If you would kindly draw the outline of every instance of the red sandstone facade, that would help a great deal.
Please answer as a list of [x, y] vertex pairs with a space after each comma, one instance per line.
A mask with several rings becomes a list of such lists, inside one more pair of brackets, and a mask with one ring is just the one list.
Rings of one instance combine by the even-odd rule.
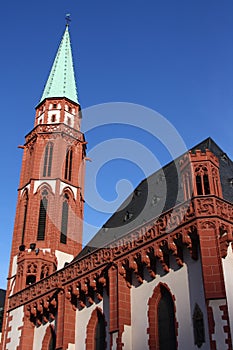
[[22, 166], [11, 255], [1, 350], [21, 350], [80, 349], [93, 350], [104, 349], [119, 350], [208, 349], [232, 349], [232, 329], [233, 315], [231, 271], [233, 259], [232, 246], [233, 216], [233, 203], [223, 197], [222, 185], [227, 186], [220, 178], [220, 159], [210, 149], [190, 151], [179, 159], [179, 169], [183, 194], [183, 201], [165, 212], [108, 244], [73, 260], [82, 250], [82, 235], [85, 140], [79, 125], [80, 105], [66, 98], [46, 98], [37, 108], [34, 128], [26, 137]]

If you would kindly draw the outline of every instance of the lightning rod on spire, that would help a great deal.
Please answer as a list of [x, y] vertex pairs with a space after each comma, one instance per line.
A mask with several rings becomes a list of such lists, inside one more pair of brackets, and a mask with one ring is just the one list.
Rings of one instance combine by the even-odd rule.
[[71, 20], [70, 15], [71, 14], [66, 14], [65, 18], [66, 20], [66, 25], [68, 26]]

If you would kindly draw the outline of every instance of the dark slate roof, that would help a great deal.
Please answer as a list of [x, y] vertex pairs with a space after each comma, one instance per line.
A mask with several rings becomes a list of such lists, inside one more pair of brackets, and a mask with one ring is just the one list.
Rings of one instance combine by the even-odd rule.
[[[103, 226], [82, 250], [74, 260], [76, 260], [90, 253], [97, 248], [105, 246], [124, 235], [128, 232], [140, 226], [158, 216], [162, 213], [170, 209], [176, 205], [184, 201], [183, 192], [179, 180], [179, 159], [184, 155], [182, 155], [175, 160], [169, 163], [141, 182], [126, 200], [122, 204], [118, 209], [107, 221]], [[233, 202], [233, 163], [228, 157], [210, 137], [203, 141], [192, 148], [191, 151], [200, 150], [204, 152], [207, 148], [219, 159], [220, 167], [220, 175], [222, 186], [223, 198], [228, 201]]]
[[6, 290], [0, 289], [0, 334], [2, 331], [2, 324], [3, 320], [4, 306], [5, 298], [6, 294]]
[[4, 306], [5, 298], [6, 294], [6, 290], [0, 289], [0, 308], [3, 308]]

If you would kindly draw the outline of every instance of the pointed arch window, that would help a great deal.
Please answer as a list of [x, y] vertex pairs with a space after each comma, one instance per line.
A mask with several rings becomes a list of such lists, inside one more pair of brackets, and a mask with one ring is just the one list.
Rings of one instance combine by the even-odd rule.
[[72, 168], [73, 156], [73, 152], [72, 148], [71, 148], [67, 149], [65, 164], [65, 169], [64, 178], [69, 181], [71, 181], [72, 175]]
[[46, 190], [45, 189], [42, 193], [42, 198], [40, 202], [39, 216], [38, 223], [37, 240], [44, 240], [45, 236], [46, 221], [47, 215], [46, 215], [48, 203], [48, 191]]
[[159, 349], [162, 350], [176, 350], [176, 336], [175, 331], [174, 312], [174, 308], [173, 301], [170, 294], [167, 289], [163, 287], [162, 289], [161, 287], [161, 298], [158, 305], [158, 327]]
[[209, 195], [210, 193], [210, 186], [209, 182], [208, 169], [204, 166], [200, 165], [195, 169], [196, 185], [197, 195]]
[[50, 142], [46, 145], [44, 157], [43, 175], [44, 177], [48, 176], [49, 178], [51, 175], [52, 162], [53, 154], [53, 143]]
[[23, 202], [23, 219], [22, 236], [21, 243], [23, 246], [24, 242], [25, 233], [26, 225], [27, 214], [28, 204], [28, 192], [29, 191], [25, 190]]
[[55, 333], [56, 332], [52, 331], [51, 336], [49, 343], [49, 345], [48, 350], [55, 350], [56, 348], [56, 338]]
[[205, 334], [204, 319], [203, 314], [198, 304], [195, 304], [195, 306], [193, 314], [193, 323], [194, 337], [195, 345], [197, 345], [199, 349], [205, 341]]
[[95, 350], [101, 350], [105, 349], [105, 320], [103, 315], [98, 309], [97, 311], [97, 319], [98, 319], [95, 330]]
[[67, 242], [67, 238], [68, 224], [68, 220], [69, 204], [68, 206], [69, 197], [66, 193], [63, 198], [64, 198], [63, 204], [62, 207], [62, 212], [61, 229], [60, 242], [66, 244]]
[[175, 314], [175, 308], [173, 298], [171, 294], [166, 285], [160, 283], [155, 289], [152, 296], [149, 300], [148, 305], [149, 307], [148, 311], [149, 325], [149, 349], [152, 350], [177, 350], [177, 342], [176, 340], [177, 332]]
[[42, 340], [42, 345], [41, 350], [55, 350], [56, 348], [56, 334], [53, 326], [51, 325], [47, 327], [43, 341]]

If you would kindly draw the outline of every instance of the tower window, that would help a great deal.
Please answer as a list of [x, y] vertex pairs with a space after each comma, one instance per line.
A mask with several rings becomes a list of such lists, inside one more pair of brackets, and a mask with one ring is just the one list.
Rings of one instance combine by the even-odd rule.
[[56, 115], [54, 113], [51, 118], [51, 122], [53, 122], [53, 124], [56, 120]]
[[67, 123], [70, 127], [71, 123], [71, 118], [69, 117], [67, 117]]
[[28, 205], [28, 193], [26, 189], [24, 200], [24, 206], [23, 221], [22, 236], [21, 244], [23, 245], [24, 243], [25, 230], [26, 226], [27, 213]]
[[57, 104], [55, 102], [53, 105], [54, 110], [55, 109], [57, 108]]
[[42, 264], [41, 270], [40, 279], [47, 277], [49, 274], [49, 266], [45, 264], [43, 266]]
[[45, 151], [44, 160], [43, 175], [44, 177], [49, 176], [51, 176], [52, 161], [53, 153], [53, 143], [49, 142], [46, 146]]
[[71, 181], [72, 175], [72, 168], [73, 152], [71, 148], [67, 150], [65, 164], [65, 171], [64, 178], [69, 181]]
[[205, 173], [203, 177], [204, 187], [204, 191], [205, 195], [211, 194], [210, 193], [210, 189], [208, 175], [206, 174]]
[[197, 194], [197, 195], [201, 195], [203, 194], [202, 187], [201, 176], [199, 175], [197, 175], [196, 178]]
[[60, 242], [66, 244], [67, 242], [67, 238], [68, 220], [68, 202], [69, 198], [67, 194], [65, 194], [64, 197], [64, 201], [62, 207], [62, 214], [61, 229]]
[[35, 283], [36, 281], [36, 276], [34, 275], [28, 275], [26, 279], [26, 284], [27, 286]]
[[210, 187], [208, 173], [208, 169], [204, 166], [200, 166], [196, 168], [196, 185], [197, 195], [209, 195], [210, 193]]
[[45, 236], [46, 220], [46, 216], [48, 201], [46, 197], [48, 194], [48, 193], [45, 189], [42, 194], [43, 196], [40, 202], [40, 207], [39, 214], [38, 225], [37, 240], [44, 240]]

